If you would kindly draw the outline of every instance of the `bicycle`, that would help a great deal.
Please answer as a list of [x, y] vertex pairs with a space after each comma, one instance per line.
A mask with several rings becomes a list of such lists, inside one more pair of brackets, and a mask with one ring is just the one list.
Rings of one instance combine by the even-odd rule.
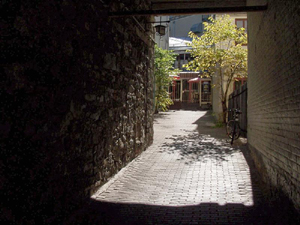
[[232, 110], [228, 110], [230, 111], [228, 112], [233, 111], [233, 116], [231, 120], [229, 121], [228, 122], [226, 128], [227, 134], [231, 140], [231, 146], [233, 143], [233, 141], [238, 139], [241, 133], [239, 122], [239, 114], [243, 113], [240, 111], [242, 110], [236, 109]]

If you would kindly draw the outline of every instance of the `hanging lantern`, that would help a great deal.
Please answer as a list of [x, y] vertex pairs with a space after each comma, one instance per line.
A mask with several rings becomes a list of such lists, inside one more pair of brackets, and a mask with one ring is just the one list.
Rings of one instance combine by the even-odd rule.
[[166, 26], [164, 26], [160, 24], [161, 25], [156, 25], [155, 28], [156, 32], [161, 36], [165, 35], [165, 30]]

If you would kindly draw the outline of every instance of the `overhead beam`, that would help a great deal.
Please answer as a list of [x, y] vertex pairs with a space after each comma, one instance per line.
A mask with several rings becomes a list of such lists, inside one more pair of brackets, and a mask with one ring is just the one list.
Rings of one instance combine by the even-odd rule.
[[258, 6], [248, 6], [226, 7], [220, 7], [198, 8], [193, 8], [167, 9], [155, 10], [133, 11], [111, 12], [109, 14], [110, 17], [115, 17], [134, 16], [144, 16], [151, 15], [155, 16], [172, 15], [185, 15], [206, 14], [226, 13], [243, 12], [254, 12], [263, 11], [267, 10], [268, 6], [266, 5]]
[[[160, 0], [162, 1], [156, 0], [152, 0], [152, 10], [174, 9], [178, 9], [197, 8], [226, 7], [230, 7], [247, 6], [247, 1], [245, 0]], [[262, 4], [255, 4], [258, 5], [264, 5]]]

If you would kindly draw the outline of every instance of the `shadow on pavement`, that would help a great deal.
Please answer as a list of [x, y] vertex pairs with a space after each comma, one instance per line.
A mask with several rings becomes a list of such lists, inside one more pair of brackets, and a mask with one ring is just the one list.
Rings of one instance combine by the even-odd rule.
[[[280, 206], [278, 201], [268, 202], [262, 191], [262, 182], [245, 144], [238, 148], [230, 146], [226, 140], [225, 129], [212, 127], [213, 122], [211, 112], [208, 111], [205, 116], [200, 118], [194, 123], [198, 125], [197, 131], [190, 131], [183, 135], [174, 135], [168, 138], [164, 144], [160, 147], [160, 151], [168, 151], [171, 153], [179, 152], [181, 157], [179, 160], [184, 160], [188, 163], [198, 162], [196, 161], [204, 162], [209, 159], [219, 163], [230, 160], [230, 156], [238, 152], [242, 152], [250, 169], [251, 180], [253, 196], [253, 205], [247, 206], [241, 203], [227, 203], [223, 205], [211, 202], [207, 203], [204, 202], [197, 205], [175, 206], [170, 206], [117, 202], [96, 201], [95, 199], [90, 199], [86, 206], [79, 211], [62, 224], [67, 225], [83, 224], [88, 225], [100, 225], [104, 224], [111, 225], [126, 225], [161, 224], [165, 225], [170, 224], [174, 225], [179, 224], [184, 224], [188, 225], [197, 224], [240, 224], [267, 225], [300, 224], [299, 218], [294, 216], [288, 209]], [[166, 116], [163, 113], [158, 116], [162, 118]]]
[[226, 129], [225, 125], [222, 127], [216, 127], [216, 121], [213, 115], [212, 111], [206, 111], [206, 114], [198, 119], [192, 124], [197, 124], [197, 130], [199, 134], [209, 135], [212, 137], [219, 139], [228, 139], [228, 137], [226, 134]]
[[223, 161], [227, 161], [231, 159], [227, 156], [239, 151], [239, 150], [233, 148], [223, 139], [216, 139], [208, 135], [200, 135], [194, 132], [186, 135], [174, 135], [168, 138], [168, 142], [165, 142], [160, 148], [161, 152], [166, 151], [170, 153], [179, 152], [181, 156], [181, 159], [187, 161], [186, 163], [192, 163], [196, 161], [201, 162], [205, 162], [209, 159], [213, 159], [220, 163]]
[[214, 203], [204, 203], [197, 205], [176, 207], [153, 205], [122, 203], [111, 203], [92, 200], [86, 208], [82, 211], [77, 213], [71, 220], [67, 221], [64, 225], [84, 224], [89, 225], [95, 224], [100, 225], [104, 224], [111, 225], [123, 225], [127, 224], [131, 225], [156, 224], [160, 224], [164, 225], [168, 224], [172, 225], [181, 224], [187, 225], [196, 224], [205, 224], [209, 225], [214, 224], [246, 224], [265, 225], [298, 224], [287, 217], [286, 217], [279, 221], [277, 215], [272, 215], [268, 207], [260, 206], [245, 206], [242, 204], [231, 204], [221, 205]]
[[156, 122], [161, 119], [165, 119], [163, 120], [168, 119], [169, 119], [168, 116], [168, 114], [166, 113], [161, 112], [154, 115], [154, 121]]
[[197, 124], [197, 128], [195, 132], [190, 131], [186, 131], [187, 135], [173, 135], [170, 137], [166, 138], [167, 140], [160, 148], [161, 152], [166, 151], [171, 154], [177, 152], [179, 152], [181, 156], [181, 159], [187, 161], [186, 163], [201, 162], [205, 162], [209, 159], [214, 159], [219, 163], [230, 160], [230, 155], [240, 151], [239, 149], [235, 148], [236, 146], [235, 144], [233, 148], [229, 143], [229, 138], [227, 137], [225, 127], [220, 128], [215, 126], [215, 120], [213, 115], [211, 111], [206, 111], [206, 114], [195, 121], [193, 124]]

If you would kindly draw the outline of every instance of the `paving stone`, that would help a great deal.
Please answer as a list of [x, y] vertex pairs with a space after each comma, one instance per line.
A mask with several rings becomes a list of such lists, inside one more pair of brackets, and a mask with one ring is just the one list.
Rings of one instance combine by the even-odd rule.
[[[207, 118], [207, 111], [173, 111], [158, 115], [155, 119], [154, 132], [154, 144], [124, 168], [95, 194], [91, 205], [95, 212], [99, 211], [99, 221], [105, 221], [109, 224], [284, 224], [283, 221], [274, 220], [270, 223], [269, 219], [273, 216], [268, 208], [257, 181], [257, 175], [252, 165], [247, 163], [247, 154], [239, 148], [230, 146], [229, 142], [226, 138], [225, 131], [219, 129], [208, 134], [203, 134], [206, 128], [201, 121]], [[256, 212], [265, 212], [260, 214]]]

